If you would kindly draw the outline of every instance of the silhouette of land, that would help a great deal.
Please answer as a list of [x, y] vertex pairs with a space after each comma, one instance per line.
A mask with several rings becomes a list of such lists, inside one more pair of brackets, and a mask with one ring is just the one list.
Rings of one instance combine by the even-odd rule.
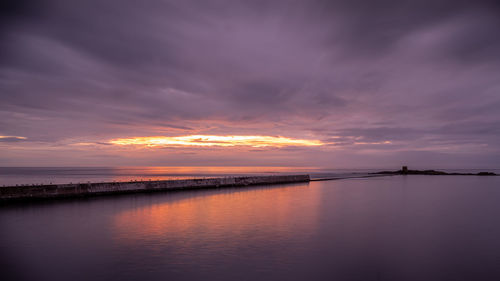
[[497, 176], [497, 174], [492, 172], [488, 172], [468, 173], [460, 173], [454, 172], [450, 173], [442, 171], [432, 170], [410, 170], [406, 167], [408, 166], [403, 166], [401, 170], [393, 171], [383, 171], [374, 173], [372, 174], [385, 175], [464, 175], [485, 176]]

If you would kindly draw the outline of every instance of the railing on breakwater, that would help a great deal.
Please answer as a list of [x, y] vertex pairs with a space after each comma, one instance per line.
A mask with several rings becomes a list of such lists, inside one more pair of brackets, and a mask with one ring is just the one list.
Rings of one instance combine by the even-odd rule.
[[0, 200], [7, 201], [11, 200], [34, 199], [38, 199], [85, 196], [127, 193], [149, 192], [186, 189], [216, 188], [221, 187], [233, 187], [253, 185], [274, 184], [301, 182], [310, 182], [310, 175], [272, 175], [270, 176], [257, 176], [235, 177], [196, 179], [174, 180], [142, 181], [116, 182], [88, 183], [39, 185], [27, 186], [12, 186], [0, 187]]

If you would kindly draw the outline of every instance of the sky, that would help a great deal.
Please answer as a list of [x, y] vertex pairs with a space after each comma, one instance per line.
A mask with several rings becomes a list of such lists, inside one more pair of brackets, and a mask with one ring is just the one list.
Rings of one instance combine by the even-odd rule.
[[339, 168], [415, 167], [428, 168], [500, 168], [500, 5], [498, 1], [425, 0], [417, 1], [391, 0], [288, 0], [266, 1], [214, 0], [76, 1], [58, 0], [36, 1], [6, 0], [0, 6], [0, 166], [285, 166]]

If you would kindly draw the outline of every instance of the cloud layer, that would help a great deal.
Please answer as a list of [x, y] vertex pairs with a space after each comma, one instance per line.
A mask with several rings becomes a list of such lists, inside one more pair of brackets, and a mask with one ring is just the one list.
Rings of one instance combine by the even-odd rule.
[[[500, 36], [500, 6], [497, 1], [405, 1], [389, 0], [367, 1], [211, 1], [90, 1], [74, 2], [53, 0], [49, 1], [5, 1], [0, 17], [0, 79], [0, 135], [26, 137], [23, 141], [2, 139], [0, 165], [91, 164], [97, 162], [111, 165], [124, 164], [160, 165], [193, 164], [283, 165], [293, 163], [317, 166], [357, 166], [398, 165], [403, 161], [423, 166], [428, 159], [438, 166], [455, 166], [458, 160], [464, 165], [500, 167], [500, 139]], [[117, 151], [105, 144], [111, 139], [153, 136], [169, 137], [187, 135], [248, 135], [281, 136], [299, 139], [316, 139], [329, 144], [320, 148], [286, 148], [266, 151], [266, 157], [258, 150], [167, 150], [152, 155]], [[75, 148], [78, 143], [92, 144]]]

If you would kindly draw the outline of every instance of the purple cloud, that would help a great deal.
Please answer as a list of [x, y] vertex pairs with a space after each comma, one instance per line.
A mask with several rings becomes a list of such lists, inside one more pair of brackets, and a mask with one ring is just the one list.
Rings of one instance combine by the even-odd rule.
[[[27, 1], [7, 1], [0, 11], [0, 94], [0, 135], [25, 136], [27, 140], [20, 142], [2, 141], [2, 150], [16, 151], [0, 157], [5, 165], [15, 164], [17, 159], [31, 159], [33, 166], [43, 162], [48, 146], [66, 146], [75, 143], [104, 143], [113, 138], [163, 135], [172, 136], [194, 134], [243, 135], [265, 135], [315, 139], [332, 143], [323, 148], [288, 152], [274, 152], [271, 160], [247, 151], [245, 164], [286, 164], [294, 161], [317, 166], [333, 166], [339, 163], [370, 163], [377, 166], [381, 157], [396, 165], [403, 161], [421, 163], [425, 160], [414, 156], [423, 151], [433, 155], [436, 163], [445, 166], [456, 163], [456, 159], [468, 159], [475, 165], [498, 166], [500, 162], [492, 160], [491, 155], [500, 156], [500, 79], [500, 39], [496, 34], [500, 27], [500, 6], [497, 1], [453, 1], [449, 0], [406, 2], [391, 0], [365, 1], [173, 1], [85, 1], [77, 3], [59, 0]], [[240, 151], [222, 157], [193, 154], [191, 161], [242, 163]], [[94, 148], [91, 162], [98, 158], [111, 164], [135, 164], [135, 160], [117, 160], [115, 152], [101, 153], [104, 148]], [[190, 162], [180, 156], [166, 163], [150, 155], [139, 163], [154, 165]], [[58, 157], [60, 163], [67, 163], [89, 151], [78, 150]], [[390, 140], [391, 145], [376, 145]], [[30, 160], [19, 160], [24, 165]]]

